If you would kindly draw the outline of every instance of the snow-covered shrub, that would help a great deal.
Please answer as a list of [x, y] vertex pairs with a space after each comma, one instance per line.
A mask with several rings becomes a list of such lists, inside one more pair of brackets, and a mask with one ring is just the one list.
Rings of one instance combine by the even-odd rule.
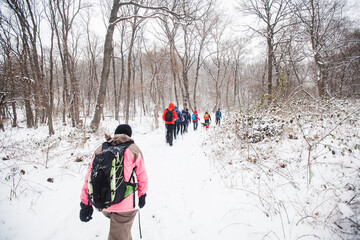
[[324, 99], [314, 101], [298, 101], [290, 102], [281, 106], [273, 106], [269, 109], [255, 109], [238, 112], [231, 112], [224, 114], [224, 119], [221, 127], [210, 132], [205, 142], [215, 142], [219, 144], [207, 145], [207, 152], [218, 172], [230, 188], [250, 193], [257, 197], [259, 202], [256, 207], [261, 208], [265, 215], [274, 218], [280, 217], [283, 222], [285, 213], [288, 225], [283, 224], [284, 237], [287, 230], [291, 232], [292, 225], [307, 224], [316, 228], [322, 228], [335, 238], [355, 239], [360, 233], [360, 204], [360, 163], [359, 159], [360, 153], [359, 145], [360, 141], [360, 116], [359, 101]]
[[249, 141], [252, 143], [256, 143], [265, 140], [273, 140], [277, 138], [282, 135], [284, 123], [281, 119], [274, 117], [269, 118], [267, 117], [260, 117], [246, 116], [235, 120], [237, 127], [237, 135], [243, 140]]

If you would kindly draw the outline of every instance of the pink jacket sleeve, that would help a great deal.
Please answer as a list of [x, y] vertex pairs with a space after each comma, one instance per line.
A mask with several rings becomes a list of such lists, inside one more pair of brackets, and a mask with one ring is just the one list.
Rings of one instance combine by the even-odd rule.
[[135, 171], [138, 183], [138, 195], [139, 197], [143, 195], [147, 192], [148, 188], [148, 177], [146, 172], [143, 158], [141, 152], [138, 157], [135, 161], [135, 163], [136, 171]]
[[87, 171], [82, 189], [80, 198], [82, 203], [86, 205], [89, 205], [88, 196], [88, 180], [91, 170], [92, 163], [95, 157], [95, 154], [94, 154], [90, 163], [88, 166]]

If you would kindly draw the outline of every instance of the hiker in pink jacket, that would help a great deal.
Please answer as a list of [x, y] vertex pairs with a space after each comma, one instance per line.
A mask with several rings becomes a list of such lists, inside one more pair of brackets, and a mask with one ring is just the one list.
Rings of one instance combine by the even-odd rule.
[[[109, 240], [126, 240], [131, 239], [131, 229], [136, 212], [134, 200], [134, 193], [131, 194], [120, 202], [102, 210], [103, 214], [110, 219], [110, 223]], [[146, 194], [148, 187], [148, 178], [146, 173], [142, 154], [138, 146], [133, 143], [124, 151], [124, 181], [129, 182], [133, 170], [135, 167], [135, 172], [138, 184], [138, 192], [139, 200], [138, 204], [139, 208], [144, 207], [145, 203]], [[96, 155], [102, 151], [102, 145], [95, 152], [87, 171], [85, 178], [85, 182], [82, 188], [80, 217], [81, 221], [86, 222], [92, 219], [93, 208], [88, 199], [88, 181], [93, 161]], [[131, 138], [132, 130], [130, 126], [126, 124], [121, 124], [116, 128], [114, 137], [106, 136], [108, 144], [117, 145], [134, 140]]]

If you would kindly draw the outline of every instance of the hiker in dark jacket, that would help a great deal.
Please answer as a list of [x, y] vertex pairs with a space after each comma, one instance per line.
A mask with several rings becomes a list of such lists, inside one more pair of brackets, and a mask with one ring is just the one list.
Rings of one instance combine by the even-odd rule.
[[216, 120], [216, 125], [219, 125], [220, 127], [220, 121], [222, 117], [222, 115], [219, 107], [215, 114]]
[[185, 132], [188, 132], [188, 127], [191, 122], [191, 117], [190, 113], [188, 109], [185, 110], [187, 117], [187, 119], [185, 127]]
[[181, 134], [183, 135], [186, 131], [186, 125], [188, 122], [188, 120], [186, 110], [182, 110], [181, 117]]

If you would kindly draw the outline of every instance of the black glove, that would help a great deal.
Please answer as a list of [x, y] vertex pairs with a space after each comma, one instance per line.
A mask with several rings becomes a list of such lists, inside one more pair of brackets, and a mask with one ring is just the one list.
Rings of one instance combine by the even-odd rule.
[[91, 220], [92, 218], [93, 211], [93, 207], [90, 205], [86, 205], [81, 202], [80, 204], [81, 208], [80, 213], [80, 220], [83, 222], [87, 222]]
[[141, 209], [142, 208], [145, 206], [146, 200], [145, 202], [146, 194], [143, 195], [139, 197], [139, 203], [138, 205]]

